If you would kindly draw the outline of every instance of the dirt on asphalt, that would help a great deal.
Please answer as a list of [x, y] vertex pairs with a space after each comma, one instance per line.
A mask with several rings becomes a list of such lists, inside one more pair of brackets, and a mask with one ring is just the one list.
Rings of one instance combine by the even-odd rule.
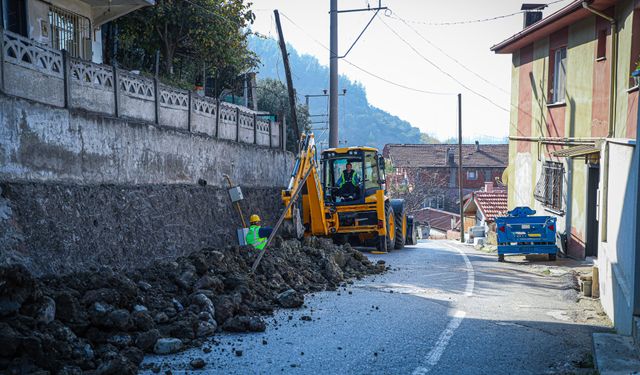
[[305, 293], [334, 289], [343, 281], [385, 271], [385, 264], [373, 264], [363, 254], [347, 245], [337, 246], [327, 239], [309, 238], [302, 241], [277, 239], [275, 246], [266, 254], [254, 275], [249, 271], [258, 251], [249, 247], [207, 248], [173, 261], [159, 262], [147, 268], [125, 273], [105, 267], [59, 277], [34, 278], [23, 265], [0, 266], [0, 373], [15, 374], [31, 373], [74, 374], [136, 374], [145, 353], [169, 354], [191, 346], [200, 346], [207, 337], [223, 330], [238, 332], [266, 330], [261, 316], [272, 313], [275, 308], [295, 308], [303, 305]]

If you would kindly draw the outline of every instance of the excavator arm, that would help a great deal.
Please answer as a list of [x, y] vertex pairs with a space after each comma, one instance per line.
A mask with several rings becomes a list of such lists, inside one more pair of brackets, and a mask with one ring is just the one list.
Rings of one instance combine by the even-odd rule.
[[305, 209], [305, 216], [304, 220], [307, 225], [304, 229], [305, 232], [315, 235], [328, 235], [328, 224], [325, 212], [326, 208], [324, 198], [324, 193], [316, 159], [316, 147], [313, 133], [302, 134], [299, 153], [296, 159], [289, 183], [286, 189], [282, 191], [282, 195], [283, 205], [291, 207], [285, 215], [285, 228], [289, 227], [287, 231], [292, 231], [297, 234], [301, 231], [302, 221], [299, 209], [295, 204], [290, 205], [291, 199], [296, 199], [301, 192], [302, 198], [302, 204]]

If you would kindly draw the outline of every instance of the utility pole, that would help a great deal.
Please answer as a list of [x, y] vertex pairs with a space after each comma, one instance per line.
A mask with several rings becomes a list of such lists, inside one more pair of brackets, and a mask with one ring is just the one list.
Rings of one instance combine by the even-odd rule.
[[[274, 13], [279, 39], [279, 43], [282, 55], [286, 78], [291, 116], [292, 124], [297, 143], [300, 139], [300, 131], [297, 120], [296, 107], [296, 99], [291, 76], [291, 72], [285, 43], [283, 34], [278, 10], [276, 9]], [[338, 0], [331, 0], [336, 1]]]
[[[338, 147], [338, 68], [338, 59], [346, 57], [369, 26], [380, 10], [388, 9], [381, 6], [381, 0], [378, 0], [378, 7], [371, 7], [356, 9], [342, 10], [338, 10], [337, 0], [330, 0], [330, 76], [329, 99], [329, 147], [332, 148]], [[375, 13], [345, 54], [341, 56], [338, 53], [338, 13], [362, 12], [360, 11], [375, 11]]]
[[462, 150], [462, 108], [461, 110], [462, 102], [461, 93], [457, 94], [458, 100], [458, 146], [459, 150], [458, 167], [458, 174], [459, 196], [460, 207], [459, 211], [460, 215], [460, 239], [461, 243], [465, 243], [464, 213], [463, 190], [463, 173]]
[[330, 71], [329, 116], [329, 147], [332, 148], [338, 147], [338, 62], [338, 19], [337, 0], [330, 0]]

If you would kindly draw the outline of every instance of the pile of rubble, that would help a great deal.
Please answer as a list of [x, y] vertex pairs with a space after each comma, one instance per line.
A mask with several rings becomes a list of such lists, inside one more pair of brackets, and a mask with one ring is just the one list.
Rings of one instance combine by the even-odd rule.
[[240, 332], [265, 330], [265, 324], [259, 316], [272, 313], [278, 307], [300, 307], [304, 302], [304, 293], [334, 289], [344, 280], [384, 271], [384, 264], [373, 265], [363, 254], [347, 245], [337, 247], [330, 240], [311, 238], [303, 242], [279, 240], [263, 259], [255, 274], [251, 274], [250, 267], [257, 254], [253, 248], [204, 249], [175, 261], [157, 263], [151, 267], [124, 273], [105, 268], [59, 277], [34, 278], [24, 267], [17, 265], [0, 267], [0, 369], [12, 373], [30, 373], [45, 370], [57, 374], [131, 374], [136, 373], [145, 353], [167, 354], [202, 344], [206, 338], [221, 330]]

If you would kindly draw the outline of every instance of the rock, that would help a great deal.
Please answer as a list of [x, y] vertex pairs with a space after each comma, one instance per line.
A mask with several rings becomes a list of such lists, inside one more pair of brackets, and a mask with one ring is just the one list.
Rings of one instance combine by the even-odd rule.
[[243, 355], [243, 351], [241, 350], [235, 350], [235, 355], [239, 357]]
[[37, 285], [36, 281], [28, 270], [23, 265], [17, 264], [13, 264], [0, 268], [0, 317], [12, 315], [19, 311], [24, 301], [36, 299], [41, 295]]
[[196, 337], [200, 338], [210, 336], [214, 334], [217, 328], [217, 325], [214, 319], [210, 321], [202, 321], [198, 322], [198, 326], [196, 330]]
[[105, 326], [122, 330], [126, 330], [131, 327], [131, 319], [130, 315], [128, 311], [124, 309], [118, 309], [110, 312], [107, 317]]
[[0, 323], [0, 357], [11, 357], [15, 353], [18, 348], [20, 344], [20, 339], [18, 334], [9, 324], [2, 322], [4, 323]]
[[231, 297], [227, 296], [222, 296], [217, 298], [214, 302], [215, 310], [215, 320], [220, 323], [225, 321], [233, 316], [239, 307], [237, 303]]
[[206, 363], [203, 358], [197, 358], [190, 361], [190, 364], [191, 368], [196, 369], [201, 369], [205, 367]]
[[132, 314], [132, 320], [133, 324], [137, 330], [142, 331], [147, 331], [151, 329], [155, 328], [155, 324], [154, 320], [151, 316], [148, 311], [144, 310], [145, 311], [137, 311]]
[[203, 289], [214, 290], [219, 292], [224, 289], [224, 284], [216, 277], [206, 275], [203, 276], [195, 283], [194, 288], [197, 289]]
[[305, 315], [304, 315], [300, 317], [300, 320], [307, 321], [312, 321], [312, 320], [311, 316]]
[[79, 305], [79, 301], [75, 296], [68, 292], [63, 292], [56, 296], [55, 300], [56, 310], [56, 318], [63, 322], [67, 323], [72, 322], [78, 322], [84, 320], [83, 313]]
[[160, 333], [157, 329], [153, 329], [146, 332], [141, 333], [136, 337], [135, 344], [138, 348], [146, 352], [153, 348], [157, 341], [160, 337]]
[[203, 310], [207, 312], [212, 315], [216, 314], [215, 313], [215, 310], [213, 302], [206, 296], [204, 294], [200, 293], [196, 293], [190, 297], [190, 303], [198, 306]]
[[112, 305], [114, 305], [118, 303], [120, 299], [120, 295], [118, 291], [108, 288], [101, 288], [87, 291], [84, 295], [81, 301], [84, 305], [90, 305], [97, 302], [100, 302]]
[[130, 362], [136, 365], [137, 366], [143, 361], [144, 357], [144, 352], [141, 350], [135, 347], [127, 347], [126, 349], [122, 350], [120, 354], [126, 358]]
[[82, 375], [83, 373], [82, 369], [80, 367], [74, 366], [66, 365], [56, 374], [61, 375]]
[[117, 334], [112, 336], [106, 341], [109, 343], [115, 346], [120, 348], [124, 348], [129, 346], [131, 345], [133, 341], [131, 336], [127, 334]]
[[51, 298], [47, 296], [44, 296], [41, 301], [37, 309], [35, 317], [36, 321], [46, 324], [51, 323], [55, 319], [56, 307], [55, 301]]
[[148, 283], [144, 281], [139, 281], [137, 284], [138, 287], [144, 291], [147, 291], [151, 289], [152, 288], [151, 284]]
[[96, 371], [96, 375], [120, 375], [137, 374], [137, 368], [127, 360], [123, 357], [117, 356], [117, 357], [106, 361], [100, 365]]
[[142, 305], [134, 305], [133, 310], [135, 312], [144, 312], [148, 311], [147, 307], [146, 307]]
[[177, 352], [182, 348], [182, 341], [177, 338], [161, 338], [157, 340], [154, 346], [154, 352], [157, 354], [169, 354]]
[[184, 307], [183, 306], [176, 298], [172, 299], [172, 303], [174, 307], [175, 311], [180, 312], [184, 311]]
[[177, 285], [181, 288], [187, 290], [191, 290], [196, 280], [196, 275], [193, 271], [188, 270], [184, 272], [175, 280], [176, 285]]
[[302, 306], [304, 303], [304, 297], [294, 290], [290, 289], [284, 292], [280, 293], [276, 298], [279, 305], [286, 308], [296, 308]]
[[167, 314], [163, 312], [159, 312], [161, 313], [156, 314], [154, 318], [154, 320], [157, 324], [161, 324], [165, 323], [169, 321], [169, 318]]
[[266, 324], [262, 319], [258, 317], [237, 316], [227, 320], [222, 326], [223, 330], [231, 332], [264, 332], [266, 328]]

